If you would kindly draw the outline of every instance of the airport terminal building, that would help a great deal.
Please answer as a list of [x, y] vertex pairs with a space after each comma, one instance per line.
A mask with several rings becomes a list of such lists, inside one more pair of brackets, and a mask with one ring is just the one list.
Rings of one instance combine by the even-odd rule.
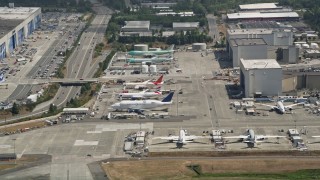
[[22, 44], [25, 38], [29, 36], [34, 30], [38, 28], [41, 22], [41, 8], [37, 7], [14, 7], [11, 3], [10, 7], [0, 7], [0, 60], [1, 60], [10, 55], [18, 45]]

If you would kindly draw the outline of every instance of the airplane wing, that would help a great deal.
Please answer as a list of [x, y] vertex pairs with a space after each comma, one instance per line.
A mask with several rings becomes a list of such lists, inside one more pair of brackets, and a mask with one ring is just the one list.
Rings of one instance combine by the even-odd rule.
[[298, 103], [285, 106], [285, 108], [290, 108], [301, 104], [305, 104], [305, 102], [300, 102], [302, 103]]
[[179, 137], [180, 136], [168, 136], [164, 137], [155, 137], [152, 139], [159, 139], [171, 141], [178, 141]]
[[189, 135], [184, 137], [185, 139], [185, 141], [191, 141], [195, 139], [201, 139], [208, 138], [208, 139], [212, 137], [208, 136], [199, 136]]
[[270, 135], [258, 135], [255, 137], [259, 140], [269, 138], [283, 138], [287, 136]]
[[243, 139], [248, 138], [248, 135], [240, 135], [238, 136], [231, 136], [221, 137], [224, 139]]
[[260, 105], [269, 107], [273, 109], [274, 108], [278, 108], [276, 106], [272, 105], [264, 104], [260, 103], [256, 103]]

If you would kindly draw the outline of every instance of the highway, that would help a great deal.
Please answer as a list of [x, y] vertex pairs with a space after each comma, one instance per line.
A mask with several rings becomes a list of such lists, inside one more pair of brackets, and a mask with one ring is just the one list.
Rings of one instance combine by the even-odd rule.
[[[25, 98], [32, 88], [33, 87], [29, 84], [34, 84], [32, 78], [36, 76], [38, 71], [41, 67], [45, 67], [51, 61], [52, 57], [56, 56], [57, 52], [57, 50], [61, 48], [64, 44], [65, 40], [68, 39], [68, 33], [65, 33], [65, 34], [55, 40], [51, 46], [43, 55], [35, 65], [26, 75], [26, 79], [12, 78], [11, 82], [18, 82], [19, 84], [17, 87], [10, 96], [9, 95], [8, 101]], [[78, 29], [78, 31], [80, 31], [84, 25], [82, 23]], [[76, 27], [76, 23], [74, 26], [69, 27], [72, 28]], [[44, 81], [48, 81], [47, 79]]]
[[[78, 79], [83, 78], [92, 77], [94, 73], [97, 68], [99, 61], [92, 62], [94, 48], [96, 44], [102, 42], [104, 34], [111, 16], [112, 12], [111, 10], [101, 5], [97, 5], [93, 7], [97, 14], [91, 24], [87, 29], [82, 35], [80, 39], [80, 45], [77, 46], [67, 61], [66, 65], [67, 69], [67, 75], [64, 77], [67, 79]], [[59, 87], [59, 89], [53, 100], [53, 104], [60, 108], [64, 107], [71, 98], [75, 98], [79, 94], [81, 87], [65, 86]], [[21, 116], [17, 116], [11, 119], [7, 119], [7, 122], [14, 121], [18, 119], [23, 118], [30, 117], [36, 115], [40, 115], [48, 110], [48, 106], [38, 109], [34, 112]], [[14, 98], [23, 94], [21, 91], [17, 90], [11, 98]], [[29, 92], [26, 87], [28, 87], [31, 85], [21, 85], [22, 92]], [[34, 75], [38, 71], [31, 70], [30, 76]], [[38, 62], [46, 64], [46, 59], [43, 59]], [[33, 78], [27, 81], [31, 83], [35, 81]], [[106, 56], [106, 54], [99, 58], [100, 60]], [[46, 55], [42, 58], [45, 58], [51, 55]], [[58, 46], [59, 41], [54, 45]], [[48, 54], [53, 53], [51, 52], [47, 52]], [[36, 65], [35, 68], [39, 68]]]

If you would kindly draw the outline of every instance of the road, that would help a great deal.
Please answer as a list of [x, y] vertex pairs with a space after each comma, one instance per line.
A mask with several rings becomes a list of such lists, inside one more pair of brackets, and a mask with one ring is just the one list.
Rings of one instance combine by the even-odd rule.
[[[9, 96], [8, 101], [19, 99], [22, 99], [26, 97], [32, 88], [33, 87], [29, 85], [34, 83], [33, 82], [32, 78], [36, 76], [38, 71], [41, 67], [45, 67], [52, 59], [57, 53], [57, 49], [60, 49], [62, 45], [63, 46], [66, 39], [68, 39], [68, 33], [65, 33], [65, 34], [55, 40], [51, 46], [43, 55], [31, 70], [27, 73], [26, 72], [26, 77], [24, 78], [12, 78], [11, 81], [20, 83], [21, 82], [11, 95]], [[69, 28], [73, 28], [77, 26], [76, 24], [72, 24], [74, 25]], [[79, 31], [83, 28], [78, 28], [78, 32]], [[80, 24], [80, 26], [84, 26], [84, 24]], [[25, 79], [25, 78], [27, 78], [29, 79]]]
[[[98, 43], [102, 42], [104, 34], [111, 16], [112, 12], [111, 10], [101, 5], [102, 6], [95, 6], [94, 9], [97, 13], [97, 14], [91, 24], [87, 29], [85, 33], [83, 33], [80, 39], [80, 45], [77, 46], [74, 51], [69, 58], [66, 64], [67, 68], [67, 74], [65, 78], [72, 79], [77, 79], [89, 77], [93, 77], [94, 73], [98, 66], [99, 61], [97, 61], [92, 63], [91, 64], [95, 45]], [[80, 87], [63, 87], [62, 85], [59, 89], [53, 100], [53, 104], [54, 104], [59, 108], [64, 107], [68, 101], [72, 98], [76, 97], [80, 91]], [[35, 111], [26, 115], [18, 116], [7, 120], [7, 122], [14, 121], [18, 119], [23, 118], [30, 117], [36, 115], [40, 115], [48, 110], [48, 106], [38, 109]], [[17, 90], [12, 97], [21, 96], [21, 91]], [[31, 85], [21, 85], [22, 91], [27, 91], [27, 87]], [[42, 63], [46, 63], [46, 59], [42, 59]], [[100, 60], [106, 56], [106, 54], [99, 58]], [[31, 71], [35, 73], [37, 71]], [[35, 80], [30, 80], [31, 82]]]
[[206, 17], [208, 21], [209, 31], [209, 35], [213, 38], [213, 42], [219, 41], [220, 39], [218, 27], [216, 21], [216, 16], [215, 16], [212, 14], [207, 14]]

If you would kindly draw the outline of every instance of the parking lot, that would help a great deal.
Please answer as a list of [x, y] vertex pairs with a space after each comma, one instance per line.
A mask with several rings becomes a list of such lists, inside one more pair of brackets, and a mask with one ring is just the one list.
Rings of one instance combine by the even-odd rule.
[[[25, 87], [17, 87], [17, 82], [22, 83], [28, 82], [32, 84], [31, 79], [40, 79], [42, 78], [49, 79], [55, 76], [58, 69], [64, 61], [64, 58], [66, 51], [71, 49], [75, 40], [76, 40], [81, 31], [84, 27], [85, 23], [80, 21], [79, 18], [82, 14], [58, 13], [43, 13], [42, 22], [41, 26], [28, 37], [21, 46], [18, 46], [14, 51], [12, 55], [4, 60], [0, 71], [5, 75], [6, 79], [5, 83], [8, 88], [1, 88], [0, 91], [3, 95], [0, 99], [0, 101], [8, 100], [8, 101], [17, 99], [22, 100], [32, 93], [39, 91], [41, 86], [34, 85], [29, 85], [27, 93], [20, 93], [21, 89], [25, 89]], [[12, 91], [16, 88], [16, 92]]]

